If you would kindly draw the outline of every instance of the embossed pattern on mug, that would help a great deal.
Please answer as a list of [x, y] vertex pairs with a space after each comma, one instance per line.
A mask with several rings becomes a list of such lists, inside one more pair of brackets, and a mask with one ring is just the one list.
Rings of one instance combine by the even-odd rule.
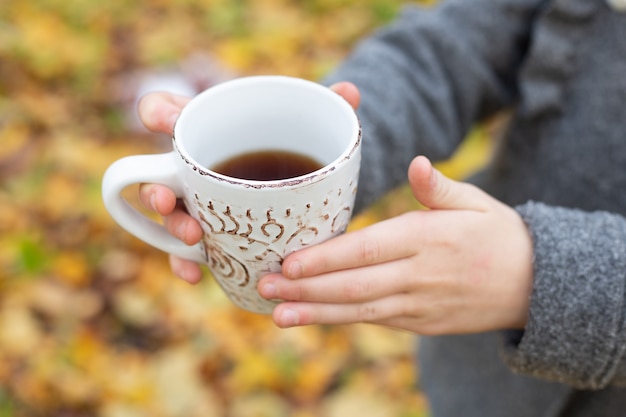
[[[295, 206], [275, 208], [269, 206], [262, 210], [247, 208], [237, 208], [216, 200], [202, 201], [199, 195], [195, 194], [193, 202], [187, 202], [187, 207], [197, 215], [205, 232], [203, 241], [209, 268], [220, 285], [231, 299], [243, 308], [251, 310], [269, 313], [276, 303], [270, 303], [259, 295], [256, 288], [259, 279], [265, 274], [280, 271], [283, 260], [290, 253], [314, 243], [320, 243], [318, 236], [337, 235], [344, 232], [351, 217], [351, 209], [342, 196], [345, 191], [356, 195], [356, 177], [349, 182], [350, 190], [334, 189], [329, 191], [321, 202], [308, 202]], [[250, 291], [240, 291], [246, 287]]]

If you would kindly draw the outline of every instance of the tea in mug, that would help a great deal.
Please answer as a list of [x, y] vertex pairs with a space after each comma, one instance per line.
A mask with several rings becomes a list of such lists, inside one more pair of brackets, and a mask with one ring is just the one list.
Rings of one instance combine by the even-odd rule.
[[240, 154], [223, 161], [214, 166], [210, 167], [211, 170], [223, 175], [235, 178], [258, 181], [268, 181], [292, 178], [308, 174], [322, 168], [323, 164], [306, 155], [289, 151], [277, 150], [265, 150], [261, 151], [254, 151]]

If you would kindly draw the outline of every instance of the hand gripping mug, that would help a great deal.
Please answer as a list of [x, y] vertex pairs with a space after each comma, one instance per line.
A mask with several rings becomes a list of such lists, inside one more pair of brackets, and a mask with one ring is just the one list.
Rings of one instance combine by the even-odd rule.
[[[108, 211], [121, 227], [145, 242], [165, 252], [206, 265], [229, 298], [241, 308], [261, 314], [270, 313], [277, 302], [261, 298], [256, 289], [258, 281], [265, 274], [279, 271], [285, 256], [302, 248], [319, 243], [345, 231], [352, 214], [361, 157], [361, 131], [355, 112], [344, 99], [324, 86], [302, 79], [280, 76], [253, 76], [233, 80], [214, 86], [196, 96], [182, 111], [175, 124], [173, 138], [173, 151], [164, 154], [128, 156], [115, 162], [105, 172], [102, 186], [103, 200]], [[169, 234], [162, 225], [147, 218], [128, 203], [120, 193], [128, 186], [141, 183], [158, 183], [171, 188], [184, 202], [189, 213], [201, 224], [204, 233], [200, 244], [188, 246]]]

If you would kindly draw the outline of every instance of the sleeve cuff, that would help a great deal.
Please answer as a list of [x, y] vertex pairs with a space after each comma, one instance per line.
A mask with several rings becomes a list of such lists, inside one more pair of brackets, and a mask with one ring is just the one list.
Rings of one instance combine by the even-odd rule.
[[553, 207], [531, 202], [516, 208], [530, 229], [534, 245], [534, 280], [528, 322], [524, 331], [503, 331], [504, 346], [503, 353], [504, 360], [514, 371], [566, 384], [583, 389], [599, 389], [611, 383], [619, 374], [626, 346], [625, 312], [626, 238], [626, 225], [622, 217], [603, 212], [588, 213], [576, 210]]

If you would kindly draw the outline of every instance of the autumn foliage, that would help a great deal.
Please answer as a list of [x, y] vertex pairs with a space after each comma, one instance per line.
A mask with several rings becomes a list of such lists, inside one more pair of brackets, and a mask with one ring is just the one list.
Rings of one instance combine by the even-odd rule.
[[[416, 340], [412, 335], [366, 325], [278, 330], [267, 317], [247, 313], [232, 306], [209, 276], [199, 286], [190, 286], [172, 276], [165, 255], [135, 239], [117, 226], [103, 208], [99, 185], [106, 166], [121, 156], [169, 149], [169, 139], [148, 133], [137, 122], [134, 110], [136, 97], [156, 80], [194, 92], [231, 77], [252, 74], [287, 74], [316, 80], [332, 68], [359, 38], [395, 16], [401, 0], [143, 0], [139, 1], [45, 0], [1, 0], [0, 11], [0, 416], [100, 417], [246, 417], [425, 416], [427, 407], [417, 385], [413, 357]], [[411, 205], [397, 202], [356, 218], [351, 227], [359, 227]]]

